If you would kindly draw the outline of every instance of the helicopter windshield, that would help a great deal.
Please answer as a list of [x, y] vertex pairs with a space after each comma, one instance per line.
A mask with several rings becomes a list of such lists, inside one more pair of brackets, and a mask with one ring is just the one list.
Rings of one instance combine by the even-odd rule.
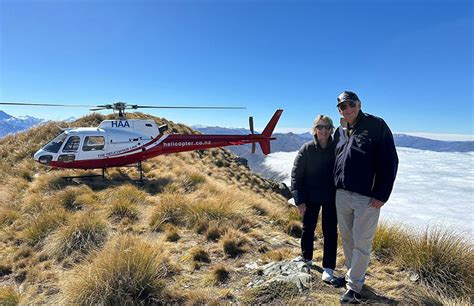
[[66, 133], [63, 132], [43, 147], [43, 150], [53, 153], [57, 153], [62, 145], [67, 136]]

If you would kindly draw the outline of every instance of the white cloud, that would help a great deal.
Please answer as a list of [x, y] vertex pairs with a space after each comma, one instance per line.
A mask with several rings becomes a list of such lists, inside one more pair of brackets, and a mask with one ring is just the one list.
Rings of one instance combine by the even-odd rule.
[[[470, 235], [472, 240], [474, 227], [474, 153], [454, 153], [436, 152], [405, 148], [397, 148], [400, 162], [399, 169], [393, 192], [387, 204], [382, 208], [381, 217], [392, 223], [398, 222], [419, 227], [435, 225], [449, 226]], [[266, 166], [287, 176], [284, 181], [289, 186], [292, 165], [297, 152], [278, 152], [268, 155], [264, 162]]]
[[417, 132], [402, 132], [397, 134], [403, 134], [415, 136], [420, 137], [437, 140], [448, 141], [474, 141], [474, 135], [470, 134], [441, 134], [437, 133]]

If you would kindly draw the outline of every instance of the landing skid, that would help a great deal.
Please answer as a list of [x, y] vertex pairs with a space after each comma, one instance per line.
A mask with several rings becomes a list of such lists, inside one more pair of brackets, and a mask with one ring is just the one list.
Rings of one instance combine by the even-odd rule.
[[[75, 176], [67, 176], [61, 177], [64, 179], [69, 182], [70, 182], [74, 179], [93, 178], [98, 177], [102, 177], [103, 182], [104, 181], [106, 180], [105, 174], [106, 168], [102, 168], [102, 174], [79, 175]], [[139, 180], [136, 181], [143, 184], [144, 178], [144, 173], [143, 166], [141, 161], [140, 161], [135, 165], [127, 165], [123, 167], [136, 167], [139, 173]]]
[[102, 177], [102, 180], [105, 181], [105, 168], [102, 169], [102, 174], [97, 174], [83, 175], [73, 176], [69, 176], [61, 177], [64, 179], [69, 182], [73, 181], [72, 180], [77, 178], [78, 179], [89, 178]]

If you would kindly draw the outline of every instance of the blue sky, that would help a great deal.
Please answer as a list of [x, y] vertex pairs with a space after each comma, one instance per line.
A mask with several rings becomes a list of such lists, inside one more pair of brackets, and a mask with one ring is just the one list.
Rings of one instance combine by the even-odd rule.
[[[344, 89], [358, 92], [364, 111], [383, 117], [394, 131], [469, 134], [473, 134], [473, 12], [470, 1], [402, 1], [381, 0], [377, 1], [142, 1], [48, 1], [0, 0], [0, 101], [97, 105], [117, 101], [151, 105], [215, 105], [246, 106], [247, 110], [229, 111], [186, 111], [154, 110], [149, 113], [182, 123], [239, 127], [247, 126], [247, 115], [254, 115], [256, 127], [261, 129], [277, 107], [285, 110], [278, 127], [297, 131], [308, 128], [317, 114], [329, 114], [337, 123], [336, 97]], [[88, 109], [0, 107], [11, 115], [30, 115], [50, 119], [61, 119], [86, 114]]]

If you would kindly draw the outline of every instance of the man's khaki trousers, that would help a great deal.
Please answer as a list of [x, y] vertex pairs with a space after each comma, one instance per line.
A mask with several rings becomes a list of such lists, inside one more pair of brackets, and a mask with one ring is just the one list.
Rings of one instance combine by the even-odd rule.
[[346, 276], [347, 288], [356, 292], [360, 292], [364, 283], [366, 271], [370, 260], [370, 256], [372, 248], [372, 242], [377, 226], [380, 213], [380, 209], [375, 208], [370, 205], [372, 198], [338, 188], [336, 195], [336, 208], [345, 259], [345, 264], [348, 269]]

